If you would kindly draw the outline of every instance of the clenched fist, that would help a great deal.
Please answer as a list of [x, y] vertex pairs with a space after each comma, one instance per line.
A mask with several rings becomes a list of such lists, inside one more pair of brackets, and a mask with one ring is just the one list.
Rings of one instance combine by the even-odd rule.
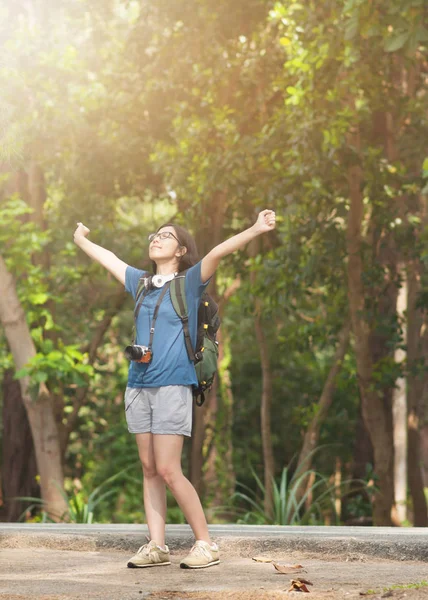
[[255, 226], [261, 234], [275, 229], [276, 223], [276, 216], [273, 210], [268, 209], [260, 212], [256, 221]]
[[78, 224], [77, 222], [77, 227], [74, 233], [74, 241], [76, 242], [80, 239], [86, 237], [90, 232], [89, 228], [88, 228], [80, 222]]

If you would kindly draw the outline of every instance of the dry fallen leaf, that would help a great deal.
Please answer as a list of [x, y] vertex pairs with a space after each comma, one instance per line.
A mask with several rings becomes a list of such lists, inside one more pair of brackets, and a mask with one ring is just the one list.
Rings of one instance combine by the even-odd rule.
[[313, 586], [313, 583], [310, 581], [306, 579], [299, 577], [295, 579], [304, 584], [308, 585]]
[[298, 580], [291, 580], [291, 586], [288, 591], [288, 592], [292, 591], [301, 592], [305, 592], [309, 593], [310, 592], [306, 585], [302, 582]]
[[274, 562], [273, 563], [274, 568], [280, 573], [283, 574], [291, 574], [299, 572], [304, 571], [304, 567], [301, 565], [280, 565]]
[[270, 563], [274, 560], [271, 558], [261, 556], [257, 556], [252, 558], [253, 561], [264, 563]]

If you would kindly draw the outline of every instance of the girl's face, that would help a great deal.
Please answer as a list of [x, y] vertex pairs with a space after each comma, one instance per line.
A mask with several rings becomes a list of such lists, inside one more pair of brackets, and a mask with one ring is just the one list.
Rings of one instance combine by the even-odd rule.
[[179, 262], [180, 257], [186, 252], [186, 248], [181, 246], [174, 229], [172, 226], [168, 226], [161, 228], [157, 233], [149, 235], [149, 258], [155, 262], [171, 260], [175, 259]]

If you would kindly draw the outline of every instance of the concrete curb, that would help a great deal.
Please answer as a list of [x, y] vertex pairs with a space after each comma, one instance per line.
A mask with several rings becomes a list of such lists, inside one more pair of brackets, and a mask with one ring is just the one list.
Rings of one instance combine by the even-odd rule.
[[[212, 525], [209, 530], [213, 538], [221, 547], [223, 555], [231, 555], [239, 557], [247, 557], [265, 553], [301, 552], [307, 554], [321, 554], [327, 557], [338, 557], [344, 560], [363, 560], [370, 557], [404, 561], [421, 561], [428, 562], [428, 530], [421, 528], [339, 527], [290, 527], [239, 525]], [[61, 550], [95, 551], [100, 550], [124, 550], [131, 552], [144, 543], [148, 531], [145, 525], [86, 525], [2, 523], [0, 527], [0, 548], [45, 548]], [[192, 533], [188, 525], [168, 525], [167, 530], [167, 542], [173, 553], [189, 548], [193, 541]]]
[[[405, 561], [421, 561], [428, 562], [428, 528], [308, 527], [251, 526], [229, 525], [214, 525], [209, 527], [212, 537], [221, 547], [223, 556], [247, 557], [259, 554], [297, 552], [335, 557], [345, 560], [363, 560], [369, 557]], [[148, 531], [145, 525], [79, 525], [57, 524], [23, 524], [7, 523], [0, 525], [0, 548], [42, 548], [64, 550], [93, 551], [120, 550], [131, 552], [144, 543]], [[188, 526], [170, 524], [167, 528], [167, 542], [172, 552], [179, 552], [190, 547], [193, 541], [192, 532]]]

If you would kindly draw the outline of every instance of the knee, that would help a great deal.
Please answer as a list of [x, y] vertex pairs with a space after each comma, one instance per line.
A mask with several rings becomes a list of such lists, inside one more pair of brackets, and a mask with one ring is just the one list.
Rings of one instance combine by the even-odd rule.
[[179, 478], [181, 474], [181, 470], [170, 466], [171, 465], [162, 465], [157, 468], [157, 473], [163, 480], [168, 487], [173, 487], [175, 482]]
[[158, 474], [155, 463], [148, 461], [141, 460], [142, 468], [144, 477], [147, 478], [153, 478], [157, 476]]

